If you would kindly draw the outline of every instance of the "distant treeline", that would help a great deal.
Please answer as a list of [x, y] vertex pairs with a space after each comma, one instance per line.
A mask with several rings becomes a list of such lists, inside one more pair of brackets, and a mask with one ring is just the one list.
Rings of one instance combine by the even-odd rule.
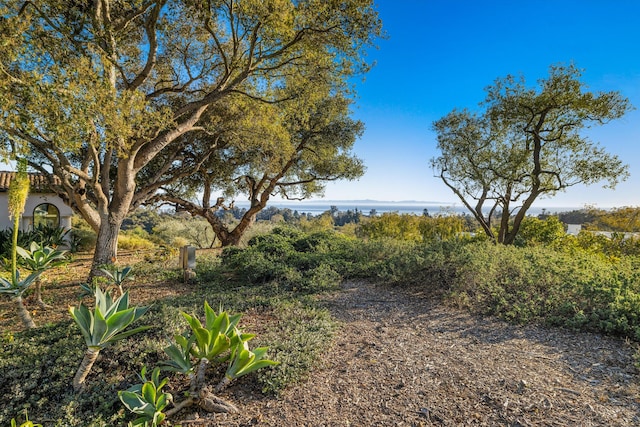
[[[597, 230], [617, 232], [640, 232], [640, 207], [623, 207], [606, 210], [589, 207], [563, 212], [552, 212], [544, 210], [536, 217], [543, 220], [551, 217], [555, 217], [565, 224], [581, 224], [585, 230]], [[358, 209], [342, 211], [336, 206], [331, 206], [329, 210], [316, 215], [286, 208], [280, 208], [271, 205], [257, 214], [257, 221], [294, 223], [317, 220], [324, 218], [330, 221], [333, 226], [340, 227], [350, 224], [359, 224], [365, 219], [381, 216], [373, 209], [366, 213]], [[186, 212], [162, 212], [152, 208], [138, 210], [132, 214], [123, 222], [122, 230], [129, 230], [138, 227], [149, 233], [164, 219], [190, 217]], [[216, 213], [219, 217], [230, 221], [239, 220], [246, 213], [246, 208], [240, 207], [233, 207], [226, 210], [221, 209]], [[474, 230], [477, 224], [474, 218], [468, 214], [456, 214], [451, 212], [443, 214], [449, 216], [455, 216], [461, 219], [465, 225], [467, 230]], [[420, 216], [429, 217], [433, 216], [425, 208]], [[441, 212], [437, 216], [443, 216]]]

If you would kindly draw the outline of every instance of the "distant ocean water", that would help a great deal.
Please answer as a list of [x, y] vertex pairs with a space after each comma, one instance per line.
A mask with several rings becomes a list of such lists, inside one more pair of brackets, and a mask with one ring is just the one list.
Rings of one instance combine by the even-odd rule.
[[[402, 214], [409, 214], [422, 215], [425, 208], [432, 215], [443, 213], [465, 214], [470, 212], [463, 205], [459, 204], [448, 205], [429, 202], [395, 202], [373, 201], [366, 200], [360, 201], [329, 201], [271, 201], [267, 205], [282, 209], [287, 208], [300, 213], [311, 214], [315, 216], [331, 209], [331, 205], [337, 207], [339, 211], [344, 212], [348, 210], [354, 211], [357, 210], [368, 216], [373, 209], [378, 214], [392, 212], [396, 212]], [[550, 213], [568, 211], [579, 208], [570, 207], [562, 208], [539, 208], [533, 207], [527, 212], [531, 215], [539, 215], [544, 209]], [[244, 202], [237, 202], [235, 206], [248, 208], [248, 203]]]

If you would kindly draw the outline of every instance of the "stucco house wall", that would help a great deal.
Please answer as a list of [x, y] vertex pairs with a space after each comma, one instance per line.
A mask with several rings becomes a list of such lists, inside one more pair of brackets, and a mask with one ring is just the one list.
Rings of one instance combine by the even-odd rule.
[[[23, 214], [20, 229], [25, 230], [29, 230], [33, 229], [33, 212], [36, 207], [44, 203], [48, 203], [56, 206], [59, 212], [60, 226], [66, 229], [71, 229], [71, 219], [73, 212], [71, 208], [58, 196], [47, 191], [47, 186], [43, 176], [36, 174], [29, 174], [30, 182], [30, 190], [28, 198], [25, 205], [25, 210]], [[0, 171], [0, 230], [2, 230], [13, 227], [13, 221], [9, 219], [8, 202], [8, 190], [11, 179], [15, 176], [15, 172], [4, 172]]]

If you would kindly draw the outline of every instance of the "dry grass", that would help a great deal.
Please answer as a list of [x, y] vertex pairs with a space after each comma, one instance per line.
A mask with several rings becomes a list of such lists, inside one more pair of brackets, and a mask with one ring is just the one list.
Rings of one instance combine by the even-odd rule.
[[[68, 265], [51, 270], [43, 274], [43, 300], [52, 307], [43, 311], [30, 296], [25, 299], [25, 305], [31, 313], [37, 326], [52, 322], [56, 322], [70, 318], [68, 310], [69, 306], [78, 304], [80, 292], [79, 285], [86, 280], [92, 259], [92, 253], [80, 253], [75, 255], [73, 262]], [[192, 291], [192, 287], [176, 281], [160, 280], [149, 282], [146, 277], [136, 277], [131, 281], [125, 282], [125, 288], [130, 290], [131, 299], [138, 304], [143, 305], [170, 296], [178, 295]], [[0, 332], [14, 332], [22, 329], [23, 327], [16, 317], [14, 306], [8, 298], [1, 298], [0, 303]], [[153, 256], [153, 252], [129, 251], [120, 251], [118, 259], [119, 266], [133, 265], [144, 260], [145, 257]], [[177, 259], [167, 261], [166, 265], [177, 266]]]

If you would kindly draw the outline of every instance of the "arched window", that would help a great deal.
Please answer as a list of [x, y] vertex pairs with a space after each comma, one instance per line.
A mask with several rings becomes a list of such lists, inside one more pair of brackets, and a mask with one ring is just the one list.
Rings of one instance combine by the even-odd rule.
[[37, 206], [36, 207], [33, 212], [33, 227], [36, 228], [43, 226], [50, 227], [60, 227], [60, 216], [58, 208], [54, 205], [49, 203], [44, 203]]

